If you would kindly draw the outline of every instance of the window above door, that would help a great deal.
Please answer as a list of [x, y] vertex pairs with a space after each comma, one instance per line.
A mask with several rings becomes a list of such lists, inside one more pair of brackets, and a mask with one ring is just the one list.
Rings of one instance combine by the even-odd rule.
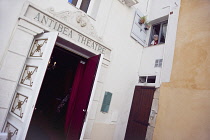
[[87, 13], [91, 0], [68, 0], [69, 4], [70, 3], [79, 9], [85, 12], [86, 13]]
[[91, 0], [68, 0], [69, 4], [70, 3], [79, 9], [85, 12], [86, 13], [87, 13], [90, 3]]
[[153, 76], [139, 76], [139, 83], [155, 83], [156, 81], [156, 76], [155, 75]]
[[89, 16], [94, 19], [96, 19], [96, 17], [98, 13], [99, 8], [101, 1], [102, 0], [68, 0], [69, 3], [78, 9], [84, 12]]

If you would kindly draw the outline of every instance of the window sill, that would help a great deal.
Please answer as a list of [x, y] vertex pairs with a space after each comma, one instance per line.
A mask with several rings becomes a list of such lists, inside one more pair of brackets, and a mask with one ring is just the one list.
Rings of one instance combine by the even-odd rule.
[[136, 85], [142, 86], [155, 87], [156, 87], [157, 84], [155, 83], [139, 83]]
[[146, 48], [157, 47], [165, 45], [165, 43], [160, 43], [162, 44], [153, 45], [143, 47]]

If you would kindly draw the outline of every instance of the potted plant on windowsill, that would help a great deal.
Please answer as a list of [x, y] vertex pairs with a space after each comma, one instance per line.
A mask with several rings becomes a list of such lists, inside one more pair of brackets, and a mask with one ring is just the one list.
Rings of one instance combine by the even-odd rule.
[[146, 21], [146, 16], [142, 16], [144, 17], [140, 17], [139, 24], [141, 25], [145, 23]]
[[145, 22], [145, 24], [143, 25], [145, 25], [144, 29], [146, 30], [150, 30], [148, 29], [152, 26], [151, 25], [149, 22]]

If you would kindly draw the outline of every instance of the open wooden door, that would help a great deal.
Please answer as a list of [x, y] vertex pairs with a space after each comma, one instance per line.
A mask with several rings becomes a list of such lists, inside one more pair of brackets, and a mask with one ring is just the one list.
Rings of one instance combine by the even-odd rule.
[[58, 33], [56, 32], [48, 32], [50, 33], [46, 33], [36, 36], [35, 37], [31, 47], [31, 49], [25, 63], [24, 68], [15, 92], [13, 100], [11, 104], [11, 105], [4, 128], [4, 132], [8, 132], [11, 140], [24, 140], [27, 133], [27, 132], [29, 125], [34, 109], [41, 85], [45, 74], [48, 63], [50, 57], [56, 41]]
[[150, 112], [152, 104], [153, 98], [154, 93], [155, 89], [154, 87], [146, 87], [136, 86], [135, 89], [132, 104], [129, 117], [127, 128], [125, 136], [125, 140], [145, 140], [147, 130]]
[[[90, 98], [93, 88], [94, 84], [96, 81], [96, 76], [99, 65], [99, 62], [100, 64], [102, 60], [101, 55], [99, 55], [89, 58], [86, 64], [84, 74], [81, 80], [76, 97], [75, 98], [74, 96], [75, 104], [72, 115], [68, 117], [71, 117], [69, 126], [68, 130], [67, 139], [70, 140], [79, 140], [80, 138], [81, 133], [85, 120], [87, 113], [87, 109], [89, 104]], [[72, 88], [74, 88], [73, 86]]]

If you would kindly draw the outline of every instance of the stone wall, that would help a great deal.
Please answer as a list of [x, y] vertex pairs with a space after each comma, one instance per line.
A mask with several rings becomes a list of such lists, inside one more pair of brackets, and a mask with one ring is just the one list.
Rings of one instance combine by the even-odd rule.
[[151, 111], [149, 119], [149, 125], [147, 129], [146, 140], [152, 140], [155, 127], [157, 114], [158, 114], [158, 109], [159, 99], [160, 91], [158, 87], [154, 93], [153, 101], [152, 104]]

